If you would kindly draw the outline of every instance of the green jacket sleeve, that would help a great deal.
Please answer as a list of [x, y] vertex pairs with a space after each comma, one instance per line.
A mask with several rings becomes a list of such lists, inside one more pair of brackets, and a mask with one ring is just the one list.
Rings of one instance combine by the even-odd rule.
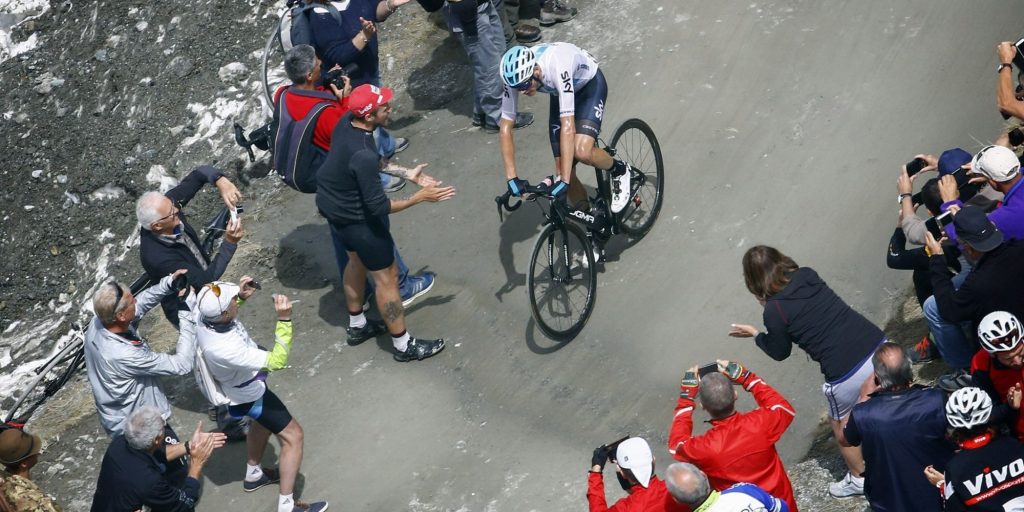
[[270, 371], [274, 371], [279, 370], [287, 366], [290, 351], [292, 342], [292, 325], [291, 321], [284, 321], [278, 320], [275, 327], [275, 344], [273, 349], [268, 353], [266, 368]]

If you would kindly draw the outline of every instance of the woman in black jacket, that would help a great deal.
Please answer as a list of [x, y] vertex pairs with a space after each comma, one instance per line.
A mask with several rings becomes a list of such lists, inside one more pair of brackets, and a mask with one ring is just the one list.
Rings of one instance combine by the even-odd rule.
[[842, 433], [843, 426], [859, 396], [861, 385], [874, 374], [870, 359], [876, 348], [886, 339], [879, 328], [851, 308], [829, 288], [813, 269], [799, 266], [790, 258], [774, 248], [766, 246], [754, 246], [743, 256], [743, 270], [747, 288], [764, 308], [763, 318], [765, 333], [747, 324], [733, 324], [729, 334], [734, 337], [754, 337], [756, 345], [774, 359], [780, 361], [788, 358], [795, 343], [818, 363], [826, 381], [822, 388], [828, 403], [832, 427], [849, 472], [843, 480], [829, 486], [832, 496], [841, 497], [863, 494], [863, 459], [859, 448], [848, 446]]

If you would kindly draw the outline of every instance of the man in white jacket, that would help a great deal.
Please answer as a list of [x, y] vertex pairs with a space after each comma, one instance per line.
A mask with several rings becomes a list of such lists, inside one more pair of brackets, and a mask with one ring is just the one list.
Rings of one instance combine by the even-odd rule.
[[[274, 305], [278, 317], [273, 348], [270, 352], [260, 348], [237, 319], [239, 306], [258, 289], [253, 280], [245, 275], [239, 283], [213, 282], [204, 286], [197, 295], [198, 341], [205, 362], [213, 378], [229, 401], [228, 413], [237, 419], [248, 415], [252, 420], [247, 438], [248, 461], [243, 490], [250, 492], [269, 484], [280, 482], [279, 512], [320, 512], [328, 508], [328, 502], [305, 503], [293, 499], [294, 483], [301, 464], [303, 448], [303, 430], [282, 402], [267, 386], [265, 381], [269, 373], [286, 367], [292, 343], [291, 303], [285, 295], [274, 295]], [[281, 446], [278, 469], [261, 468], [260, 464], [271, 433], [276, 436]]]

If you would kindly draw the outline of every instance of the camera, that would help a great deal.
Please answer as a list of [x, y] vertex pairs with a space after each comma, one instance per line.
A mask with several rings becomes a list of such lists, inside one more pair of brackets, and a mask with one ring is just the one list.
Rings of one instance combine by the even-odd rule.
[[698, 372], [699, 377], [702, 378], [709, 374], [716, 373], [720, 370], [717, 362], [712, 362], [699, 367]]
[[345, 82], [343, 78], [350, 75], [359, 69], [357, 64], [351, 63], [345, 66], [328, 71], [324, 79], [324, 85], [333, 84], [337, 89], [341, 90], [345, 87]]
[[175, 278], [172, 282], [172, 288], [177, 292], [184, 290], [188, 285], [188, 280], [185, 274], [181, 274]]

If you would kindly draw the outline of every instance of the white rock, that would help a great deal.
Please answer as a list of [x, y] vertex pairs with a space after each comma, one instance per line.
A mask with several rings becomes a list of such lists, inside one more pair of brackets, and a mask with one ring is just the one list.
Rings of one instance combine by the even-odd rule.
[[140, 21], [135, 25], [135, 29], [140, 32], [141, 32], [145, 31], [148, 26], [148, 22], [144, 21]]
[[68, 176], [66, 175], [61, 174], [56, 177], [56, 182], [60, 184], [66, 184], [68, 181]]
[[32, 171], [31, 176], [36, 179], [40, 178], [44, 172], [43, 170], [39, 169]]
[[125, 195], [124, 188], [116, 187], [111, 184], [107, 184], [102, 187], [92, 192], [89, 197], [94, 201], [102, 201], [116, 199]]
[[246, 79], [250, 73], [248, 69], [242, 62], [232, 62], [221, 67], [218, 72], [218, 75], [221, 80], [226, 83], [237, 83]]
[[24, 208], [24, 210], [29, 211], [33, 210], [36, 207], [33, 205], [25, 205]]

